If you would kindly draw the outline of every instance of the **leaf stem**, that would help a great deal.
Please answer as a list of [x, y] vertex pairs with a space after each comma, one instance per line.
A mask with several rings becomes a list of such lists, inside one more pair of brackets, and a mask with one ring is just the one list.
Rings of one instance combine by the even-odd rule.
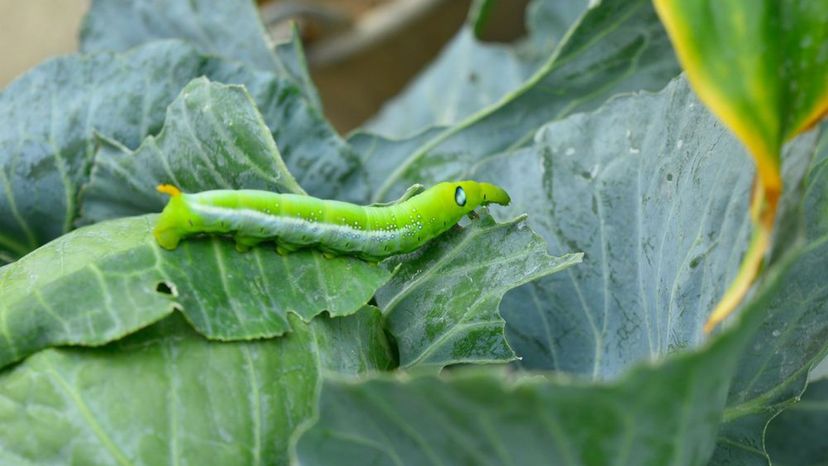
[[704, 331], [707, 335], [721, 322], [731, 315], [747, 293], [758, 275], [765, 256], [771, 245], [771, 241], [779, 198], [779, 189], [774, 185], [770, 187], [763, 183], [761, 177], [757, 176], [755, 183], [750, 209], [750, 215], [753, 221], [754, 229], [748, 249], [737, 274], [704, 325]]

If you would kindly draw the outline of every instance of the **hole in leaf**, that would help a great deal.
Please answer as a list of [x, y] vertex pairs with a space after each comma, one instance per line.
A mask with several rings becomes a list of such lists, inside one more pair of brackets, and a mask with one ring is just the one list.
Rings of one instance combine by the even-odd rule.
[[160, 281], [156, 286], [156, 292], [163, 294], [174, 296], [177, 296], [177, 291], [173, 285], [164, 281]]

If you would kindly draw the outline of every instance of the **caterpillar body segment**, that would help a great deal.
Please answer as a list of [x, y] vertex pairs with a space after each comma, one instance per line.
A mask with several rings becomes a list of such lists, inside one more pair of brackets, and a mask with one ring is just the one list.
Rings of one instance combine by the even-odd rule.
[[159, 245], [166, 249], [175, 249], [183, 238], [200, 234], [228, 234], [233, 236], [238, 250], [244, 251], [264, 241], [275, 241], [279, 253], [286, 254], [301, 248], [318, 248], [327, 256], [350, 255], [373, 261], [377, 261], [393, 255], [410, 252], [451, 228], [464, 216], [480, 206], [492, 203], [507, 205], [510, 201], [508, 194], [495, 185], [473, 181], [442, 182], [428, 189], [415, 185], [399, 200], [389, 204], [364, 206], [333, 200], [324, 200], [309, 196], [253, 190], [216, 190], [190, 194], [184, 193], [169, 185], [159, 185], [158, 190], [171, 196], [158, 221], [154, 234]]

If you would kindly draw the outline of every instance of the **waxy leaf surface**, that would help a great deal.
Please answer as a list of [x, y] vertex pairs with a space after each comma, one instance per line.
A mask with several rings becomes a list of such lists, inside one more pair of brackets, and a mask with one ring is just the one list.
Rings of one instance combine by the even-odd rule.
[[208, 341], [198, 334], [181, 318], [176, 315], [125, 339], [100, 348], [75, 348], [49, 349], [0, 374], [0, 463], [13, 464], [156, 465], [160, 464], [287, 465], [288, 441], [294, 429], [315, 412], [321, 376], [329, 373], [348, 374], [387, 369], [392, 361], [376, 309], [366, 308], [354, 315], [342, 318], [318, 318], [308, 325], [292, 315], [293, 334], [280, 338], [232, 343]]
[[245, 64], [249, 68], [270, 72], [299, 86], [303, 94], [317, 110], [321, 109], [318, 95], [309, 75], [301, 45], [301, 40], [295, 30], [291, 40], [274, 47], [254, 2], [247, 0], [224, 0], [218, 3], [208, 0], [93, 0], [80, 31], [80, 47], [83, 52], [117, 51], [122, 52], [146, 43], [166, 39], [178, 39], [189, 43], [205, 55], [216, 56]]
[[788, 208], [800, 216], [789, 221], [804, 228], [803, 237], [795, 240], [805, 242], [806, 254], [792, 266], [781, 290], [767, 306], [768, 315], [741, 360], [731, 388], [725, 418], [711, 465], [741, 464], [766, 466], [771, 460], [766, 449], [766, 430], [774, 417], [795, 402], [805, 389], [809, 370], [821, 360], [828, 351], [828, 284], [824, 278], [824, 271], [828, 269], [828, 175], [828, 132], [823, 131], [815, 156], [808, 169], [801, 195]]
[[561, 254], [560, 258], [548, 255], [543, 240], [528, 229], [523, 218], [498, 224], [485, 212], [481, 217], [462, 228], [456, 227], [411, 255], [388, 259], [383, 264], [394, 271], [392, 279], [376, 293], [377, 302], [386, 317], [389, 331], [397, 343], [401, 366], [430, 366], [439, 367], [459, 363], [507, 361], [515, 357], [503, 334], [504, 323], [499, 314], [499, 305], [504, 292], [536, 279], [553, 274], [580, 262], [581, 254]]
[[[146, 136], [157, 133], [164, 123], [165, 109], [192, 79], [201, 76], [222, 82], [243, 84], [256, 102], [292, 173], [300, 173], [298, 180], [305, 190], [318, 196], [363, 199], [368, 196], [361, 187], [359, 160], [291, 81], [232, 62], [206, 57], [190, 46], [176, 40], [151, 43], [121, 54], [70, 55], [49, 61], [25, 74], [0, 94], [0, 114], [8, 116], [9, 122], [0, 131], [0, 260], [9, 262], [71, 229], [79, 213], [78, 191], [88, 180], [96, 148], [97, 134], [113, 140], [130, 149], [136, 148]], [[239, 125], [259, 125], [259, 120], [233, 122]], [[353, 184], [343, 186], [346, 178]]]
[[659, 90], [679, 71], [665, 33], [648, 0], [604, 0], [594, 2], [559, 45], [553, 54], [530, 79], [504, 99], [486, 108], [438, 134], [393, 166], [380, 185], [373, 187], [373, 200], [392, 200], [416, 182], [456, 179], [469, 165], [509, 149], [525, 145], [540, 125], [572, 113], [596, 108], [607, 98], [617, 93], [642, 89]]
[[500, 370], [457, 371], [443, 376], [378, 377], [357, 381], [328, 378], [323, 385], [318, 419], [299, 438], [296, 449], [298, 462], [304, 465], [408, 465], [433, 464], [516, 465], [538, 464], [659, 466], [668, 465], [705, 466], [714, 446], [719, 418], [724, 406], [729, 382], [741, 352], [764, 317], [764, 302], [781, 288], [778, 278], [786, 273], [787, 262], [773, 272], [758, 295], [741, 316], [741, 320], [700, 349], [672, 355], [657, 364], [640, 365], [613, 382], [588, 384], [563, 378], [506, 375]]
[[[584, 265], [530, 284], [506, 296], [503, 306], [509, 340], [526, 368], [564, 370], [600, 379], [618, 375], [632, 363], [655, 358], [680, 348], [698, 345], [702, 338], [701, 326], [737, 268], [750, 229], [746, 210], [752, 179], [751, 163], [740, 146], [695, 97], [686, 82], [679, 78], [659, 93], [618, 97], [594, 113], [574, 115], [546, 126], [537, 133], [534, 147], [493, 158], [475, 169], [470, 176], [498, 182], [512, 195], [513, 204], [495, 214], [528, 212], [530, 225], [547, 240], [552, 255], [574, 250], [585, 252]], [[791, 147], [790, 160], [807, 160], [813, 151], [814, 137], [808, 137]], [[802, 169], [792, 171], [791, 178], [802, 177]]]
[[83, 192], [83, 222], [94, 222], [112, 218], [160, 211], [169, 199], [154, 189], [160, 184], [171, 184], [186, 192], [196, 192], [214, 189], [259, 189], [278, 192], [304, 194], [302, 189], [287, 169], [268, 129], [244, 87], [214, 83], [200, 77], [188, 84], [168, 109], [164, 127], [157, 137], [149, 136], [134, 153], [112, 141], [101, 140], [90, 182]]
[[670, 35], [678, 55], [691, 83], [701, 98], [728, 126], [747, 147], [754, 158], [765, 188], [778, 189], [781, 147], [784, 142], [811, 126], [828, 111], [828, 3], [823, 0], [742, 0], [727, 2], [711, 0], [654, 0], [655, 5]]
[[445, 47], [439, 56], [404, 91], [384, 105], [383, 109], [363, 127], [388, 137], [408, 137], [428, 127], [452, 125], [493, 104], [521, 86], [538, 68], [548, 60], [558, 42], [586, 8], [586, 2], [579, 0], [560, 1], [556, 0], [534, 0], [527, 9], [526, 19], [529, 36], [513, 45], [487, 43], [476, 38], [473, 25], [467, 23]]
[[222, 238], [193, 239], [182, 242], [174, 252], [160, 249], [152, 235], [157, 215], [148, 215], [103, 222], [73, 231], [42, 247], [18, 261], [0, 269], [0, 329], [0, 368], [42, 349], [60, 345], [100, 345], [120, 338], [163, 318], [178, 308], [200, 333], [212, 339], [243, 340], [281, 335], [291, 330], [288, 314], [293, 313], [308, 321], [325, 310], [335, 316], [352, 314], [362, 307], [388, 278], [390, 273], [379, 266], [349, 257], [326, 259], [317, 251], [301, 251], [284, 257], [263, 245], [243, 254], [236, 251], [232, 241]]
[[94, 0], [86, 15], [80, 34], [81, 50], [86, 53], [105, 51], [124, 51], [153, 40], [180, 39], [188, 41], [204, 53], [231, 58], [263, 70], [281, 70], [281, 64], [268, 45], [265, 31], [258, 17], [255, 2], [243, 0], [227, 0], [217, 3], [212, 1], [148, 0]]
[[797, 466], [802, 465], [823, 466], [828, 463], [828, 444], [825, 440], [825, 433], [828, 429], [828, 379], [822, 379], [810, 383], [804, 395], [798, 403], [787, 409], [771, 421], [768, 427], [765, 442], [773, 466]]

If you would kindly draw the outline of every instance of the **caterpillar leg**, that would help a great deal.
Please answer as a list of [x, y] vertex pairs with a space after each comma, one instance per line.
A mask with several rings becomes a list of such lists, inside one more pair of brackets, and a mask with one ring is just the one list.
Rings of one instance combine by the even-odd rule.
[[174, 228], [165, 228], [158, 226], [153, 232], [157, 242], [163, 248], [169, 250], [176, 249], [181, 239], [181, 235]]
[[237, 251], [242, 252], [246, 252], [260, 243], [263, 240], [260, 238], [249, 237], [243, 236], [235, 236], [235, 246]]
[[383, 260], [384, 258], [363, 254], [359, 254], [357, 257], [362, 260], [373, 264], [377, 264]]
[[328, 248], [322, 247], [318, 248], [321, 250], [323, 256], [327, 259], [332, 259], [340, 255], [339, 252]]
[[284, 256], [296, 251], [300, 248], [294, 244], [283, 242], [276, 242], [276, 249], [277, 253]]

